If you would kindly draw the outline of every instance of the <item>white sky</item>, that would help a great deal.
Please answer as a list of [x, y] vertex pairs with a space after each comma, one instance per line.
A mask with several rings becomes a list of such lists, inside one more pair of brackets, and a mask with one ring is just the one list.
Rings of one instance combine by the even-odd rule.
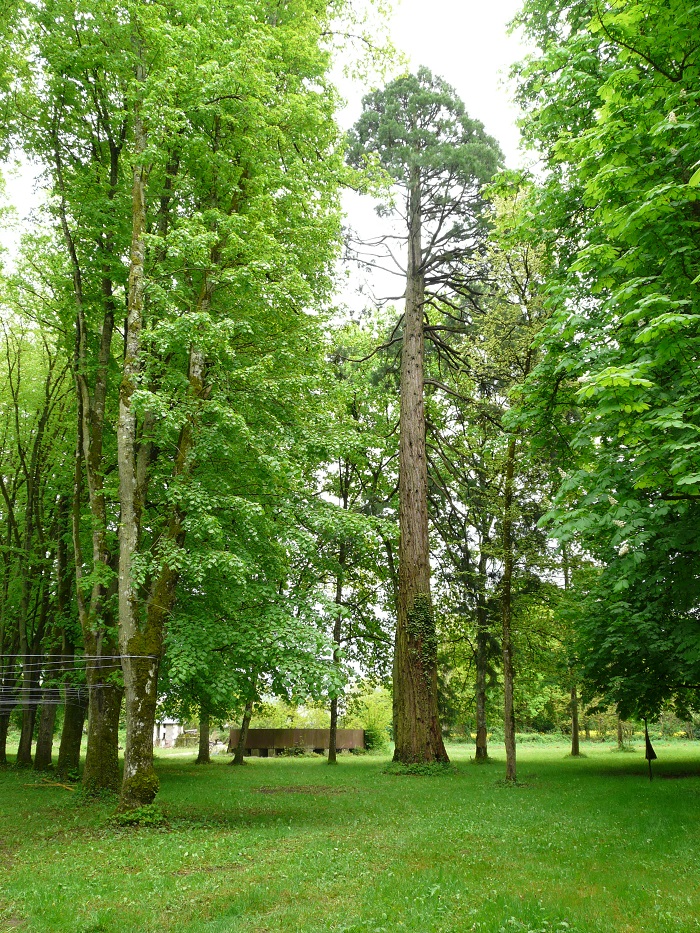
[[[511, 66], [527, 53], [517, 35], [508, 35], [508, 24], [521, 7], [520, 0], [399, 0], [392, 17], [391, 34], [395, 46], [408, 57], [411, 71], [423, 65], [450, 83], [463, 101], [469, 116], [480, 120], [488, 133], [500, 143], [508, 167], [516, 167], [529, 161], [519, 150], [519, 133], [516, 124], [517, 114], [508, 85], [508, 74]], [[404, 286], [402, 279], [381, 272], [357, 269], [351, 264], [341, 291], [340, 303], [356, 314], [375, 299], [397, 298]], [[372, 199], [347, 192], [343, 200], [347, 221], [360, 239], [365, 240], [390, 231], [389, 222], [378, 219]], [[342, 86], [348, 104], [341, 116], [341, 124], [350, 127], [361, 112], [361, 96], [367, 90], [355, 85]]]
[[[411, 71], [423, 65], [452, 84], [464, 102], [469, 115], [482, 121], [487, 131], [499, 141], [510, 167], [518, 165], [518, 133], [515, 123], [518, 114], [510, 102], [511, 95], [505, 85], [510, 66], [525, 54], [525, 49], [516, 35], [509, 36], [507, 26], [522, 5], [520, 0], [403, 0], [398, 0], [391, 22], [391, 34], [396, 48], [408, 55]], [[360, 111], [360, 88], [345, 113], [348, 123], [354, 122]]]

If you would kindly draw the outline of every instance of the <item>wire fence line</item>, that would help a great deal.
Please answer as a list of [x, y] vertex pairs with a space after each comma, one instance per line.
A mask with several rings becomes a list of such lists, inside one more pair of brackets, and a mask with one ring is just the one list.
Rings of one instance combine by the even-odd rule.
[[[14, 654], [0, 656], [0, 712], [18, 708], [75, 703], [86, 704], [91, 692], [108, 689], [121, 689], [121, 684], [106, 682], [78, 683], [71, 682], [70, 678], [76, 675], [85, 676], [88, 672], [101, 671], [111, 667], [114, 673], [120, 668], [122, 660], [158, 661], [160, 657], [153, 655], [73, 655], [52, 653], [45, 655], [28, 655]], [[38, 682], [27, 686], [22, 683], [28, 674]]]

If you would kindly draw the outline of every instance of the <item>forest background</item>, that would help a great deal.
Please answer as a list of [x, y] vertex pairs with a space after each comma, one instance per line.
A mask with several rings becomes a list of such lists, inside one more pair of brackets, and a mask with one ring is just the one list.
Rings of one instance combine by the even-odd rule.
[[[61, 725], [58, 773], [75, 773], [87, 715], [86, 787], [121, 789], [124, 808], [151, 802], [159, 785], [152, 764], [152, 727], [158, 711], [198, 719], [205, 759], [209, 723], [261, 712], [264, 701], [326, 702], [331, 727], [346, 715], [387, 725], [385, 691], [393, 686], [392, 737], [402, 760], [444, 760], [443, 729], [475, 741], [476, 759], [488, 760], [488, 739], [504, 731], [510, 780], [515, 780], [515, 732], [567, 730], [576, 755], [579, 726], [599, 735], [623, 720], [659, 720], [692, 736], [700, 681], [696, 568], [698, 240], [698, 46], [693, 3], [527, 1], [516, 19], [533, 51], [515, 70], [524, 138], [541, 161], [537, 173], [504, 170], [499, 144], [467, 113], [452, 86], [424, 68], [405, 75], [381, 35], [382, 8], [353, 13], [341, 3], [122, 3], [3, 4], [2, 97], [5, 155], [19, 149], [38, 166], [46, 198], [3, 280], [1, 463], [0, 757], [12, 724], [19, 729], [18, 764], [49, 767], [54, 731]], [[376, 84], [349, 134], [340, 131], [331, 68], [336, 46], [351, 47]], [[391, 300], [372, 300], [351, 316], [338, 305], [338, 261], [350, 268], [382, 267], [398, 284]], [[343, 229], [339, 193], [349, 187], [378, 202], [387, 230], [372, 239]], [[118, 756], [120, 720], [127, 727], [123, 781]]]

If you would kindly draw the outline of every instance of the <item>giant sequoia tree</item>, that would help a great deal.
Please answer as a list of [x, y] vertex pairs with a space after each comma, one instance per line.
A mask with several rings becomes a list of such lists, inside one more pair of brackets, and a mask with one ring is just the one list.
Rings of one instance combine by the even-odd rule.
[[[440, 730], [437, 705], [436, 636], [431, 597], [424, 385], [425, 319], [428, 304], [440, 303], [448, 315], [460, 316], [465, 303], [473, 298], [475, 281], [471, 263], [479, 240], [481, 204], [478, 193], [480, 185], [492, 176], [500, 156], [497, 144], [485, 134], [482, 124], [467, 117], [463, 105], [448, 84], [422, 67], [416, 75], [406, 75], [364, 98], [364, 111], [350, 137], [350, 160], [359, 166], [367, 156], [377, 156], [397, 188], [396, 214], [404, 230], [395, 239], [405, 244], [405, 307], [403, 319], [400, 390], [399, 509], [400, 537], [397, 627], [394, 668], [394, 715], [395, 759], [403, 762], [448, 760]], [[439, 340], [440, 325], [434, 325], [429, 334]]]

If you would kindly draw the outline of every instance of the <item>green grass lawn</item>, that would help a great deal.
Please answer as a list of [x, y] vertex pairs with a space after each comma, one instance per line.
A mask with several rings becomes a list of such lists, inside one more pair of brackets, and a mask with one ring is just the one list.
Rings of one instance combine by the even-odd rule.
[[107, 821], [114, 803], [89, 801], [61, 787], [29, 786], [40, 780], [32, 771], [0, 770], [0, 929], [60, 933], [119, 933], [167, 931], [190, 933], [314, 931], [441, 931], [610, 933], [614, 931], [698, 931], [700, 922], [700, 744], [657, 745], [656, 778], [649, 784], [642, 749], [619, 755], [606, 746], [585, 746], [586, 759], [569, 759], [563, 746], [519, 748], [519, 787], [502, 786], [503, 752], [496, 747], [496, 762], [482, 767], [469, 762], [470, 748], [451, 747], [455, 771], [440, 776], [418, 777], [383, 773], [388, 758], [346, 756], [332, 769], [321, 759], [253, 759], [245, 768], [228, 768], [225, 755], [210, 766], [194, 766], [192, 750], [160, 754], [156, 764], [163, 783], [160, 801], [169, 821], [162, 828], [116, 828]]

